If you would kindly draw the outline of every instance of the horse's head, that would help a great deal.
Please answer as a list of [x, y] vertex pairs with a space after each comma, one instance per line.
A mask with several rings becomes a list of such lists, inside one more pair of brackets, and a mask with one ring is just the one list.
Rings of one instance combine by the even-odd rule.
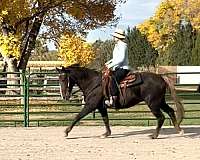
[[75, 84], [74, 80], [70, 77], [70, 69], [63, 67], [61, 69], [57, 68], [55, 69], [58, 71], [59, 75], [59, 79], [60, 89], [61, 97], [65, 100], [69, 100], [73, 87]]

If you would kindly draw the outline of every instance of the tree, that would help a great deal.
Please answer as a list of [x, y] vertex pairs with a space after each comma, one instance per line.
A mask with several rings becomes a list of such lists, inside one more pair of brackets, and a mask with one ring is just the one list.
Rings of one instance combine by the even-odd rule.
[[142, 35], [140, 31], [136, 28], [136, 27], [132, 29], [128, 28], [127, 33], [127, 40], [129, 57], [129, 61], [130, 65], [134, 68], [141, 67], [147, 67], [147, 68], [151, 66], [155, 66], [157, 56], [157, 52], [148, 41], [145, 35]]
[[[14, 55], [18, 55], [18, 52], [2, 54], [8, 72], [14, 72], [20, 69], [25, 71], [28, 61], [32, 54], [36, 44], [36, 40], [39, 34], [43, 38], [51, 40], [58, 41], [62, 34], [67, 34], [86, 35], [86, 30], [97, 28], [106, 25], [113, 25], [117, 22], [118, 18], [114, 13], [117, 5], [126, 1], [127, 0], [100, 0], [96, 1], [92, 0], [13, 0], [0, 0], [0, 31], [1, 29], [0, 37], [4, 39], [16, 39], [19, 44], [15, 50], [15, 51], [20, 50], [18, 58]], [[9, 45], [6, 46], [8, 49]], [[12, 79], [15, 77], [11, 77]]]
[[176, 32], [176, 27], [178, 24], [180, 19], [186, 18], [189, 19], [193, 27], [199, 31], [200, 29], [200, 20], [199, 22], [200, 16], [200, 12], [199, 8], [200, 4], [200, 0], [194, 0], [196, 1], [190, 0], [191, 1], [185, 0], [164, 0], [158, 7], [153, 17], [143, 22], [142, 24], [138, 25], [139, 30], [144, 34], [146, 35], [149, 41], [160, 53], [161, 54], [163, 54], [168, 46], [173, 40], [174, 35]]
[[93, 51], [92, 46], [88, 43], [87, 43], [80, 37], [73, 35], [64, 35], [66, 36], [62, 36], [60, 40], [59, 55], [61, 59], [65, 61], [65, 66], [69, 66], [73, 64], [79, 64], [83, 66], [85, 66], [91, 62], [95, 57], [95, 55]]
[[90, 64], [90, 67], [94, 68], [98, 70], [102, 70], [102, 69], [105, 64], [105, 62], [106, 62], [112, 58], [112, 54], [114, 47], [115, 43], [114, 40], [108, 40], [104, 41], [98, 40], [91, 46], [93, 46], [96, 56], [95, 60]]
[[[126, 1], [124, 0], [106, 0], [102, 1], [86, 0], [54, 0], [56, 1], [48, 0], [28, 0], [30, 1], [22, 0], [0, 0], [0, 24], [2, 36], [7, 37], [13, 36], [19, 40], [20, 44], [20, 56], [18, 60], [15, 56], [5, 56], [4, 58], [7, 63], [15, 68], [25, 70], [27, 64], [32, 52], [31, 52], [35, 47], [36, 40], [39, 34], [43, 37], [47, 39], [55, 40], [56, 43], [61, 36], [61, 33], [66, 34], [71, 33], [85, 35], [87, 30], [99, 27], [105, 25], [113, 25], [119, 18], [115, 16], [114, 11], [117, 5]], [[14, 58], [19, 61], [18, 66], [9, 63], [9, 58]]]
[[[200, 32], [197, 32], [196, 35], [195, 43], [193, 49], [192, 50], [191, 61], [191, 65], [196, 65], [196, 66], [200, 65]], [[200, 86], [199, 89], [200, 91]]]
[[31, 61], [54, 61], [58, 60], [58, 54], [56, 50], [54, 51], [49, 51], [47, 46], [44, 40], [39, 38], [36, 41], [35, 49], [34, 50], [31, 57], [30, 58]]
[[190, 22], [191, 21], [181, 20], [179, 24], [177, 26], [177, 32], [174, 38], [173, 37], [174, 41], [168, 48], [167, 51], [169, 57], [168, 62], [169, 65], [191, 65], [191, 57], [192, 51], [194, 44], [194, 39], [195, 35], [193, 31], [193, 28]]

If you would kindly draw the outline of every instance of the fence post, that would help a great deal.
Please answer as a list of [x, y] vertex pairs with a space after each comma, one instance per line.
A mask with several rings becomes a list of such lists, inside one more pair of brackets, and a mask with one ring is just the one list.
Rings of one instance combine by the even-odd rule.
[[29, 110], [28, 112], [27, 99], [28, 101], [27, 96], [27, 82], [26, 75], [24, 70], [20, 70], [21, 80], [21, 95], [23, 95], [23, 98], [21, 100], [21, 104], [23, 104], [24, 108], [24, 127], [28, 127], [29, 125], [29, 120], [28, 116], [29, 116], [28, 114]]
[[25, 87], [26, 91], [25, 89], [26, 93], [25, 96], [26, 94], [26, 105], [27, 111], [26, 109], [27, 113], [27, 127], [29, 127], [29, 86], [30, 86], [29, 82], [30, 76], [30, 71], [29, 74], [29, 76], [28, 80], [25, 74], [25, 79], [26, 83]]

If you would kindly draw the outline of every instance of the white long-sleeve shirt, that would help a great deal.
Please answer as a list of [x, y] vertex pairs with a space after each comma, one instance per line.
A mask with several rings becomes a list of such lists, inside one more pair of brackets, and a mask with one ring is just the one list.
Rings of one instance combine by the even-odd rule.
[[118, 41], [115, 45], [113, 52], [113, 56], [112, 54], [113, 58], [112, 59], [105, 63], [106, 64], [108, 68], [112, 68], [114, 70], [117, 68], [129, 69], [128, 62], [129, 64], [128, 59], [128, 53], [127, 44], [124, 42], [120, 40], [121, 41]]

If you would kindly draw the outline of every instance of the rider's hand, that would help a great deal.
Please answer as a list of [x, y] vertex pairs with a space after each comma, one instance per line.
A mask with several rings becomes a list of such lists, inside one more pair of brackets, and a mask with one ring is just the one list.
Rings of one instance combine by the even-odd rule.
[[106, 64], [105, 63], [104, 68], [108, 69], [108, 65]]

